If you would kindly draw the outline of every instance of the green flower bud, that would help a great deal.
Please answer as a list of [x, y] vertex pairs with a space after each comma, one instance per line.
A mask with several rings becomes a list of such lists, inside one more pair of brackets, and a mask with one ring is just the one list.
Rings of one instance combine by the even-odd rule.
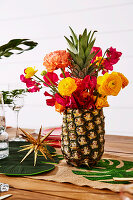
[[43, 76], [47, 74], [47, 71], [43, 70], [41, 73], [42, 77]]

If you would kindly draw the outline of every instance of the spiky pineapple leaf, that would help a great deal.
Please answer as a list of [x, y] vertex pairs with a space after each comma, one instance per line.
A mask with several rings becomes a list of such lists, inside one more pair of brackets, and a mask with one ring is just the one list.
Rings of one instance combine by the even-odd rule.
[[76, 54], [78, 53], [76, 48], [74, 44], [65, 36], [64, 36], [67, 41], [71, 51]]
[[88, 41], [87, 34], [87, 30], [86, 28], [81, 36], [79, 41], [84, 51], [86, 50], [87, 46], [87, 39]]
[[86, 61], [84, 65], [84, 67], [89, 66], [87, 65], [91, 65], [90, 64], [93, 59], [97, 54], [100, 50], [96, 51], [98, 52], [92, 52], [91, 55], [90, 53], [86, 59]]
[[70, 36], [70, 38], [73, 44], [74, 44], [74, 40], [72, 36]]
[[92, 48], [94, 45], [96, 39], [94, 39], [86, 49], [85, 54], [86, 58], [87, 57], [90, 55]]
[[78, 39], [72, 28], [69, 26], [71, 32], [73, 37], [74, 43], [74, 44], [77, 50], [78, 44]]
[[93, 31], [93, 32], [88, 42], [90, 43], [88, 44], [90, 44], [92, 40], [94, 35], [97, 31]]
[[82, 70], [83, 62], [82, 58], [81, 58], [77, 55], [79, 54], [74, 54], [73, 52], [68, 49], [67, 49], [70, 54], [72, 58], [75, 62], [75, 64], [76, 62], [78, 66], [79, 65]]
[[[112, 180], [114, 176], [115, 177], [124, 178], [129, 178], [133, 177], [133, 172], [132, 168], [133, 166], [133, 162], [129, 161], [123, 161], [108, 159], [103, 159], [101, 160], [100, 160], [96, 167], [91, 169], [92, 168], [78, 168], [79, 169], [83, 169], [82, 171], [76, 170], [72, 170], [73, 173], [78, 175], [82, 175], [85, 178], [89, 180], [96, 181], [104, 182], [114, 184], [127, 184], [131, 182], [125, 181], [117, 182]], [[84, 170], [85, 169], [85, 171], [83, 171]]]
[[87, 44], [89, 40], [90, 39], [91, 31], [89, 31], [87, 38]]
[[[14, 54], [17, 53], [15, 54], [20, 54], [24, 52], [25, 51], [26, 51], [30, 50], [37, 46], [38, 43], [31, 41], [28, 39], [12, 39], [14, 40], [10, 40], [8, 43], [1, 46], [0, 47], [0, 60], [3, 57], [9, 57]], [[22, 46], [25, 46], [25, 48], [20, 47]], [[14, 51], [18, 51], [20, 52], [16, 52], [14, 53]]]
[[79, 41], [79, 54], [78, 52], [79, 57], [83, 59], [84, 62], [85, 59], [85, 55], [82, 45], [81, 41]]

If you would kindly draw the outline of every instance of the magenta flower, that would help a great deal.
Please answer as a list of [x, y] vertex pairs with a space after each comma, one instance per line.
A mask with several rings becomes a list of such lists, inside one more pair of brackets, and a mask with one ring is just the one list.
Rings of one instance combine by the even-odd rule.
[[26, 83], [26, 85], [28, 88], [33, 86], [37, 84], [39, 84], [34, 81], [33, 82], [31, 78], [26, 79], [24, 75], [22, 75], [24, 74], [20, 75], [20, 80], [25, 83]]
[[[72, 75], [68, 72], [65, 72], [65, 76], [66, 78], [71, 76]], [[63, 78], [64, 78], [63, 74], [61, 72], [60, 77]]]
[[115, 64], [119, 61], [120, 57], [122, 54], [121, 52], [116, 51], [116, 48], [114, 48], [110, 47], [107, 52], [107, 54], [106, 54], [108, 59], [110, 63], [110, 64], [114, 65]]
[[[98, 52], [95, 57], [93, 58], [92, 63], [96, 60], [96, 57], [101, 57], [102, 56], [102, 49], [100, 47], [94, 47], [92, 48], [91, 53], [95, 52], [95, 53]], [[99, 51], [99, 52], [98, 51]]]
[[[44, 81], [49, 85], [52, 85], [51, 82], [55, 85], [57, 86], [57, 83], [59, 79], [56, 73], [53, 72], [47, 72], [47, 74], [43, 76]], [[43, 84], [48, 87], [45, 83]], [[50, 81], [48, 79], [50, 79]], [[47, 77], [49, 77], [47, 78]], [[52, 81], [50, 82], [50, 81]]]
[[62, 105], [62, 106], [66, 106], [66, 98], [64, 98], [57, 93], [55, 94], [55, 98], [57, 102], [58, 103]]
[[46, 99], [46, 104], [49, 106], [54, 106], [55, 104], [55, 97], [47, 92], [45, 90], [44, 95], [46, 96], [53, 97], [50, 99]]
[[95, 87], [96, 89], [97, 79], [95, 76], [91, 76], [90, 78], [90, 75], [88, 75], [83, 79], [82, 84], [84, 84], [84, 89], [88, 89], [92, 91], [92, 89], [93, 91]]
[[40, 88], [36, 85], [34, 86], [33, 87], [28, 89], [28, 92], [32, 92], [31, 93], [35, 92], [39, 92], [40, 90]]
[[106, 60], [104, 60], [102, 74], [104, 75], [106, 72], [111, 71], [113, 70], [113, 66], [107, 58]]

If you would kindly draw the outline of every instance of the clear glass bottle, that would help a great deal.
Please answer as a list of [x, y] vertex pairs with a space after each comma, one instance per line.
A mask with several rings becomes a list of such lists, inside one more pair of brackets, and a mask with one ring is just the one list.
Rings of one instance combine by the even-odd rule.
[[2, 92], [0, 92], [0, 159], [6, 158], [9, 154], [9, 148], [8, 137], [8, 133], [6, 131], [6, 125], [5, 118], [4, 105]]

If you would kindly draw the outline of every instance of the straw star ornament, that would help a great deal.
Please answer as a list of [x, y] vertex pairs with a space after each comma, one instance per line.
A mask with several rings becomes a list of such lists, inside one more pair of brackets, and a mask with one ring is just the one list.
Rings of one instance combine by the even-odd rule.
[[45, 139], [55, 130], [53, 129], [43, 137], [41, 137], [42, 127], [41, 127], [39, 131], [38, 138], [36, 139], [29, 133], [20, 128], [21, 131], [23, 132], [22, 137], [24, 137], [27, 141], [31, 143], [31, 144], [20, 146], [24, 149], [19, 150], [19, 152], [27, 150], [29, 150], [27, 154], [25, 156], [21, 161], [20, 163], [22, 163], [34, 150], [34, 167], [36, 164], [38, 153], [39, 150], [43, 156], [44, 156], [46, 160], [47, 158], [47, 157], [53, 160], [52, 156], [48, 150], [46, 146], [47, 144], [51, 144], [50, 143], [45, 141]]

